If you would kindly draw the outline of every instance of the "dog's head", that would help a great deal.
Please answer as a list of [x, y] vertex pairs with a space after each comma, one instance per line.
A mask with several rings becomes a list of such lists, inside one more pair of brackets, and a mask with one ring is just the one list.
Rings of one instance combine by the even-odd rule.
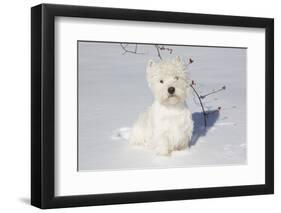
[[184, 64], [182, 62], [179, 56], [177, 58], [164, 60], [158, 63], [151, 60], [148, 62], [147, 69], [147, 79], [150, 87], [156, 99], [162, 104], [166, 104], [173, 105], [182, 102], [184, 102], [188, 95], [190, 88], [190, 80], [187, 75]]

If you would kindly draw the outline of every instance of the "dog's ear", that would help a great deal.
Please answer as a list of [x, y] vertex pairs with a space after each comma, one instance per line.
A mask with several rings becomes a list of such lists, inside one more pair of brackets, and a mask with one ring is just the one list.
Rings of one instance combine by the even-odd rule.
[[177, 57], [173, 60], [177, 63], [181, 63], [181, 57], [180, 56], [175, 56]]
[[148, 62], [147, 68], [148, 67], [149, 68], [153, 67], [153, 66], [155, 63], [151, 58]]

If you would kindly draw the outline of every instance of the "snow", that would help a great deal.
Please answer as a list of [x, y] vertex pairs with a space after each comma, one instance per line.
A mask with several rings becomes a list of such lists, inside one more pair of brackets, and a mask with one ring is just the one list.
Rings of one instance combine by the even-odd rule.
[[[153, 101], [153, 97], [147, 85], [145, 74], [146, 65], [149, 59], [159, 60], [155, 47], [151, 45], [138, 45], [138, 51], [143, 54], [124, 53], [119, 43], [85, 42], [79, 42], [78, 70], [79, 80], [79, 105], [78, 120], [79, 124], [78, 133], [78, 165], [79, 171], [113, 170], [188, 167], [207, 166], [238, 165], [247, 164], [246, 118], [246, 60], [247, 48], [225, 48], [190, 46], [165, 46], [173, 49], [172, 55], [167, 51], [161, 51], [162, 58], [180, 56], [185, 60], [191, 58], [195, 61], [188, 66], [190, 76], [196, 83], [195, 87], [199, 93], [203, 95], [226, 86], [226, 90], [210, 95], [202, 100], [207, 111], [211, 112], [221, 107], [220, 112], [209, 113], [207, 120], [207, 128], [205, 128], [200, 104], [195, 94], [191, 95], [187, 102], [192, 113], [195, 126], [191, 146], [189, 150], [175, 152], [169, 157], [156, 156], [152, 151], [128, 145], [127, 139], [130, 132], [130, 128], [140, 112], [144, 111]], [[127, 47], [134, 49], [134, 44]]]

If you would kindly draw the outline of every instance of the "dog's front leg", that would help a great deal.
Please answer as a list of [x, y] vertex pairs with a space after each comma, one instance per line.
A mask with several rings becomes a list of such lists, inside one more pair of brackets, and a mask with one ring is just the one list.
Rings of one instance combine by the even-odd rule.
[[157, 155], [160, 155], [167, 156], [171, 154], [171, 150], [170, 150], [168, 137], [166, 137], [163, 135], [159, 135], [154, 137], [154, 142], [156, 145], [155, 150]]

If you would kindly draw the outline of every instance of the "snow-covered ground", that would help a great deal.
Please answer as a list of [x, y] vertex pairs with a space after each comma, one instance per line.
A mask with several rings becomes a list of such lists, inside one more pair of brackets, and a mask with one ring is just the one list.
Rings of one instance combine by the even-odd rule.
[[[161, 51], [162, 58], [179, 56], [186, 60], [191, 57], [194, 61], [188, 68], [191, 79], [195, 80], [198, 92], [203, 95], [226, 85], [226, 89], [203, 99], [204, 107], [210, 111], [221, 107], [220, 113], [210, 113], [207, 121], [208, 129], [204, 128], [203, 116], [199, 102], [194, 93], [187, 102], [192, 113], [195, 126], [193, 136], [192, 145], [189, 151], [174, 152], [170, 157], [157, 156], [150, 151], [135, 147], [129, 146], [126, 140], [116, 137], [116, 132], [121, 131], [126, 135], [139, 113], [145, 110], [153, 101], [153, 97], [147, 85], [145, 74], [146, 63], [150, 59], [159, 60], [155, 47], [150, 45], [138, 45], [138, 52], [143, 54], [122, 53], [124, 52], [119, 43], [79, 42], [78, 70], [79, 80], [79, 108], [78, 117], [79, 121], [78, 138], [78, 167], [80, 171], [162, 168], [245, 164], [247, 160], [246, 121], [246, 56], [247, 50], [243, 48], [227, 48], [184, 46], [164, 46], [173, 49], [173, 53], [169, 55], [168, 51]], [[129, 45], [128, 48], [134, 49], [134, 45]]]

